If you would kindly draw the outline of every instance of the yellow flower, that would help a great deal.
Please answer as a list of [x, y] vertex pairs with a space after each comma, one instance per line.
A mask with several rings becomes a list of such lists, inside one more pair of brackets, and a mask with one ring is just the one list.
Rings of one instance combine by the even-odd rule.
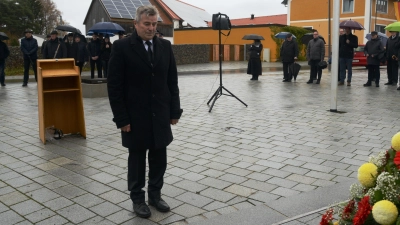
[[377, 176], [378, 171], [376, 170], [378, 169], [377, 166], [372, 163], [364, 163], [358, 170], [358, 179], [359, 181], [364, 187], [369, 188], [374, 186], [375, 184], [375, 180]]
[[398, 214], [398, 210], [396, 206], [391, 202], [386, 200], [382, 200], [374, 204], [372, 211], [373, 217], [376, 222], [383, 225], [390, 225], [394, 223], [397, 219]]
[[337, 221], [332, 224], [334, 225], [339, 225], [339, 221]]
[[393, 136], [392, 139], [391, 144], [393, 149], [397, 151], [400, 151], [400, 132], [399, 132]]

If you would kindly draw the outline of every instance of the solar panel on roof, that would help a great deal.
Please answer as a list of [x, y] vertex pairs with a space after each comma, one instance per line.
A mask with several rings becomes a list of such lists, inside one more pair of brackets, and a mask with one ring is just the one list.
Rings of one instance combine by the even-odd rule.
[[[152, 4], [148, 1], [150, 0], [101, 0], [103, 4], [110, 16], [110, 17], [115, 18], [119, 18], [134, 19], [136, 15], [136, 12], [137, 8], [143, 5], [150, 5]], [[162, 20], [159, 16], [158, 20], [162, 22]]]

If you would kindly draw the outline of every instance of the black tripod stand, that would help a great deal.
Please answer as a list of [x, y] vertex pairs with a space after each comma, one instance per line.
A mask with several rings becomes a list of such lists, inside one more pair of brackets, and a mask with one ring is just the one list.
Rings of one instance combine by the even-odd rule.
[[[212, 101], [211, 108], [210, 106], [209, 112], [211, 112], [215, 103], [217, 99], [223, 95], [230, 96], [235, 98], [247, 107], [247, 104], [246, 104], [236, 96], [233, 94], [223, 86], [222, 81], [222, 58], [223, 50], [222, 52], [221, 33], [222, 35], [221, 28], [221, 24], [222, 26], [221, 19], [221, 15], [225, 15], [223, 14], [219, 13], [213, 15], [218, 16], [218, 20], [219, 20], [218, 24], [219, 42], [219, 64], [220, 80], [220, 84], [218, 88], [213, 95], [209, 100], [207, 103], [208, 106], [211, 101]], [[223, 90], [225, 90], [228, 94], [223, 93]]]

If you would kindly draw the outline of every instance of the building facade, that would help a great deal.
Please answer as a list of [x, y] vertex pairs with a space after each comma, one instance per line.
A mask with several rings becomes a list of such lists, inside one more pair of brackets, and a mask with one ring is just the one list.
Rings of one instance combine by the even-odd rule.
[[385, 33], [384, 28], [389, 24], [397, 21], [396, 12], [397, 0], [321, 0], [317, 1], [313, 0], [285, 0], [282, 4], [286, 5], [288, 11], [287, 21], [288, 25], [316, 29], [322, 36], [327, 37], [331, 33], [333, 29], [340, 29], [331, 27], [331, 32], [328, 33], [329, 11], [330, 8], [330, 18], [332, 18], [333, 8], [333, 1], [340, 1], [340, 21], [348, 20], [350, 19], [358, 22], [365, 27], [365, 31], [355, 31], [354, 34], [358, 36], [360, 45], [366, 43], [367, 39], [365, 39], [365, 35], [375, 30], [384, 33]]

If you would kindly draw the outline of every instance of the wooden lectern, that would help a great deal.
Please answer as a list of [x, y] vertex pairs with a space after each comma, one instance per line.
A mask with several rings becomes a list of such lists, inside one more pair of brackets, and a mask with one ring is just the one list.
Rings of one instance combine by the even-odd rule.
[[39, 117], [39, 135], [41, 140], [45, 145], [46, 141], [45, 132], [47, 127], [53, 126], [58, 129], [62, 130], [64, 134], [78, 133], [86, 139], [86, 132], [84, 116], [82, 93], [81, 82], [79, 68], [75, 64], [74, 59], [47, 59], [45, 60], [37, 60], [38, 103]]

